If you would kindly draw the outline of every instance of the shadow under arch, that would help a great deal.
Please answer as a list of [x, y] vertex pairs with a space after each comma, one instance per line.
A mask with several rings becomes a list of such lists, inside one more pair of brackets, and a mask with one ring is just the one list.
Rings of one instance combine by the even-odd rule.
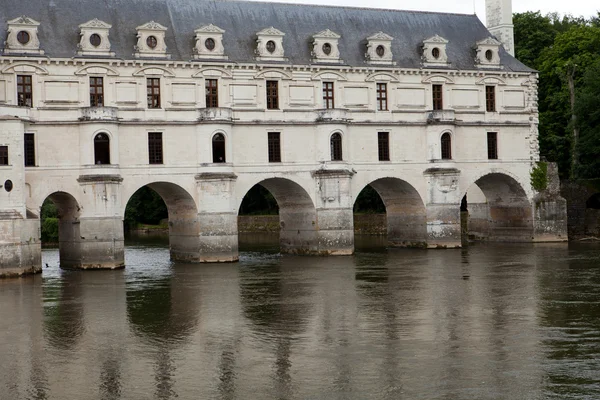
[[385, 206], [387, 223], [387, 233], [388, 243], [393, 246], [404, 247], [427, 247], [427, 225], [426, 208], [422, 199], [418, 192], [410, 183], [398, 178], [385, 177], [373, 181], [368, 184], [378, 193]]
[[45, 202], [49, 200], [55, 205], [57, 213], [58, 223], [59, 261], [61, 268], [66, 269], [78, 268], [81, 263], [81, 243], [79, 217], [81, 208], [74, 196], [66, 192], [58, 191], [50, 194], [46, 197], [40, 206], [40, 210]]
[[[299, 184], [289, 179], [283, 178], [269, 178], [256, 183], [268, 190], [274, 198], [279, 208], [280, 241], [280, 249], [281, 253], [302, 254], [318, 253], [318, 243], [317, 220], [316, 208], [308, 192]], [[238, 216], [242, 205], [240, 203], [238, 210]]]
[[128, 199], [126, 204], [128, 204], [133, 196], [143, 187], [148, 187], [157, 193], [162, 199], [167, 207], [168, 215], [169, 237], [170, 256], [173, 261], [200, 262], [200, 244], [199, 237], [200, 231], [197, 206], [193, 196], [186, 190], [180, 186], [174, 183], [160, 181], [146, 184], [136, 190]]
[[534, 231], [532, 206], [523, 187], [516, 179], [505, 173], [493, 172], [480, 177], [469, 187], [463, 198], [463, 207], [468, 213], [466, 230], [470, 239], [496, 241], [515, 242], [532, 241]]

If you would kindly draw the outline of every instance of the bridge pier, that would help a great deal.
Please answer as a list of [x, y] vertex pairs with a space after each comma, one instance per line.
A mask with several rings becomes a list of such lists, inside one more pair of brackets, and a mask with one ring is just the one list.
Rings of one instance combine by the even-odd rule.
[[0, 278], [4, 277], [17, 276], [28, 274], [32, 274], [41, 272], [41, 246], [39, 238], [39, 219], [24, 219], [21, 214], [16, 211], [0, 210]]
[[428, 183], [427, 210], [427, 248], [456, 248], [461, 247], [460, 200], [458, 186], [458, 180], [460, 171], [455, 168], [428, 168], [424, 173]]

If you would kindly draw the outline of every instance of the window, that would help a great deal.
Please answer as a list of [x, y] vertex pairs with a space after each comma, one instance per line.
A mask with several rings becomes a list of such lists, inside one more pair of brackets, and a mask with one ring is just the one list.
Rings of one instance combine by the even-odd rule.
[[90, 107], [104, 107], [103, 94], [103, 77], [90, 77]]
[[212, 141], [213, 163], [226, 163], [225, 150], [225, 138], [223, 134], [218, 133], [213, 136]]
[[494, 112], [496, 111], [495, 102], [495, 87], [493, 86], [486, 86], [486, 111], [489, 112]]
[[388, 161], [390, 160], [389, 149], [389, 133], [387, 132], [379, 132], [378, 135], [378, 153], [379, 161]]
[[433, 110], [443, 110], [443, 97], [442, 95], [443, 85], [434, 84], [436, 85], [432, 85], [432, 94]]
[[334, 107], [334, 89], [333, 82], [323, 82], [323, 102], [324, 108], [329, 109], [333, 109]]
[[33, 102], [32, 99], [32, 75], [17, 75], [17, 102], [18, 106], [32, 107]]
[[147, 108], [161, 108], [160, 91], [160, 78], [147, 78]]
[[35, 148], [34, 133], [24, 133], [24, 166], [35, 166]]
[[267, 109], [277, 109], [279, 108], [278, 103], [278, 82], [276, 81], [268, 81], [266, 82], [267, 104]]
[[334, 161], [341, 161], [342, 159], [342, 137], [340, 133], [334, 133], [331, 137], [330, 141], [331, 155], [331, 160]]
[[487, 135], [487, 143], [488, 159], [498, 159], [497, 142], [497, 132], [488, 132]]
[[449, 133], [444, 133], [441, 138], [441, 159], [452, 159], [451, 148], [451, 137]]
[[386, 111], [388, 110], [387, 103], [387, 84], [385, 83], [377, 83], [377, 87], [376, 91], [377, 95], [376, 102], [377, 100], [377, 110], [380, 111]]
[[8, 160], [8, 146], [0, 146], [0, 165], [9, 165]]
[[148, 132], [148, 144], [149, 164], [163, 164], [163, 153], [162, 132]]
[[95, 136], [94, 141], [94, 148], [95, 164], [110, 164], [110, 141], [109, 136], [105, 133], [100, 133]]
[[206, 79], [205, 83], [206, 103], [206, 108], [214, 108], [218, 107], [218, 79]]
[[280, 136], [280, 132], [268, 132], [268, 154], [269, 162], [281, 162]]

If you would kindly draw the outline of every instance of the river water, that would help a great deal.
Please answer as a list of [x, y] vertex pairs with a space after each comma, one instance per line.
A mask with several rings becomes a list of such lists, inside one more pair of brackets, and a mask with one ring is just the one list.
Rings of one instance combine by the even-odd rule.
[[464, 249], [431, 251], [381, 248], [375, 243], [363, 243], [354, 256], [330, 258], [279, 256], [271, 242], [259, 240], [260, 244], [242, 252], [239, 263], [215, 265], [171, 264], [166, 243], [133, 243], [126, 248], [126, 270], [69, 272], [58, 269], [58, 250], [44, 250], [43, 262], [49, 264], [40, 276], [0, 281], [0, 399], [371, 399], [600, 399], [600, 246], [596, 244], [476, 245]]

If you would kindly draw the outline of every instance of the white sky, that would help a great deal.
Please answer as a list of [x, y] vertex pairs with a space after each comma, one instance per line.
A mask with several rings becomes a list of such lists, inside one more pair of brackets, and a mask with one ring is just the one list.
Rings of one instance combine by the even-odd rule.
[[[485, 0], [372, 0], [368, 1], [362, 0], [276, 0], [280, 2], [314, 4], [382, 8], [410, 10], [431, 11], [450, 12], [457, 13], [472, 14], [474, 9], [481, 20], [485, 23]], [[561, 14], [571, 14], [574, 16], [583, 16], [587, 18], [595, 16], [600, 9], [600, 1], [596, 0], [513, 0], [512, 4], [513, 8], [513, 12], [540, 11], [544, 14], [551, 12], [557, 12]], [[260, 0], [263, 1], [276, 1], [274, 0]]]

